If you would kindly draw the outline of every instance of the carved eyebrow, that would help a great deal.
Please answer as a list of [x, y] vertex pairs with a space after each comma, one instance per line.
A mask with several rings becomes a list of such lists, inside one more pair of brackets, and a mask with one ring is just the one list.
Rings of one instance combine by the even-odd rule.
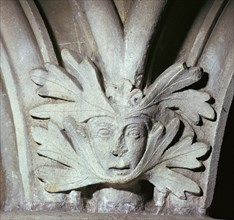
[[136, 128], [129, 128], [131, 129], [126, 129], [125, 132], [125, 134], [128, 134], [132, 132], [137, 132], [139, 134], [144, 134], [144, 131], [142, 129]]
[[144, 127], [144, 124], [134, 123], [132, 123], [128, 125], [127, 124], [126, 129], [135, 129], [138, 128], [136, 129]]
[[110, 128], [113, 127], [113, 124], [105, 122], [101, 122], [103, 123], [95, 123], [95, 126], [100, 127], [106, 127]]
[[127, 125], [126, 128], [127, 130], [132, 129], [136, 129], [137, 128], [138, 130], [139, 126], [136, 124], [134, 125]]
[[95, 130], [96, 129], [106, 128], [110, 130], [114, 130], [114, 125], [111, 123], [105, 122], [101, 122], [95, 121], [91, 124], [91, 128], [92, 126]]

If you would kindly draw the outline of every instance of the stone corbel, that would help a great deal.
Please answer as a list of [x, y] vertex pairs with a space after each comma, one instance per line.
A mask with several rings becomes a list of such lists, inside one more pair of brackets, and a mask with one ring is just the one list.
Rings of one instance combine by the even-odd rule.
[[[1, 9], [4, 19], [1, 25], [1, 70], [7, 101], [3, 100], [3, 112], [12, 111], [11, 124], [2, 137], [1, 156], [3, 171], [9, 174], [8, 163], [14, 167], [12, 171], [20, 186], [19, 197], [12, 205], [13, 196], [7, 194], [0, 200], [5, 200], [4, 210], [14, 210], [17, 205], [28, 210], [43, 210], [57, 209], [62, 206], [64, 211], [74, 210], [92, 212], [115, 212], [119, 213], [142, 212], [158, 214], [180, 214], [205, 215], [212, 201], [219, 154], [227, 115], [234, 92], [233, 77], [233, 48], [227, 42], [233, 38], [232, 31], [223, 37], [222, 27], [233, 23], [230, 18], [234, 1], [214, 1], [206, 15], [203, 24], [199, 18], [194, 28], [197, 34], [189, 35], [182, 46], [183, 53], [178, 53], [177, 59], [156, 77], [151, 74], [153, 63], [158, 63], [152, 56], [155, 41], [160, 33], [161, 27], [170, 7], [168, 1], [157, 1], [153, 0], [141, 1], [104, 0], [100, 1], [75, 0], [60, 2], [54, 7], [51, 2], [23, 0], [2, 2]], [[46, 13], [46, 7], [62, 10], [68, 22], [67, 26], [74, 28], [74, 32], [70, 33], [68, 42], [63, 42], [61, 31], [53, 35], [53, 28], [58, 26], [53, 16]], [[7, 148], [10, 143], [6, 137], [13, 129], [15, 134], [11, 152]], [[18, 190], [14, 185], [3, 186], [12, 193]], [[3, 174], [3, 184], [14, 179]], [[49, 26], [50, 22], [55, 22], [54, 26]], [[14, 157], [14, 161], [4, 159]]]

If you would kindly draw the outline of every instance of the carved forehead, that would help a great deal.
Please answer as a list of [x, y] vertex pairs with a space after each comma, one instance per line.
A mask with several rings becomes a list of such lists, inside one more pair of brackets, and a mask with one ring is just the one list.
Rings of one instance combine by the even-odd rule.
[[87, 121], [88, 125], [97, 126], [113, 126], [120, 127], [118, 126], [124, 127], [131, 124], [135, 124], [139, 126], [144, 126], [145, 124], [148, 128], [149, 121], [150, 120], [143, 117], [138, 116], [130, 117], [125, 117], [127, 118], [121, 117], [113, 117], [105, 116], [101, 116], [99, 117], [94, 117]]

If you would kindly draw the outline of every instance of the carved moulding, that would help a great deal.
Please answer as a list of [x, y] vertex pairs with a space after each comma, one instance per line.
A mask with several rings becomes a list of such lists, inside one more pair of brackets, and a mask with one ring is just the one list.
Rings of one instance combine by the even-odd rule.
[[[210, 205], [206, 203], [208, 190], [207, 185], [210, 166], [217, 148], [211, 136], [204, 137], [204, 131], [213, 129], [220, 117], [219, 107], [223, 105], [218, 101], [222, 93], [218, 94], [208, 87], [200, 91], [193, 85], [202, 81], [203, 71], [198, 67], [189, 67], [196, 65], [204, 68], [204, 72], [208, 72], [212, 83], [214, 70], [208, 68], [203, 58], [199, 59], [194, 52], [204, 51], [204, 55], [208, 49], [197, 38], [191, 54], [180, 59], [187, 60], [188, 66], [184, 63], [176, 62], [159, 76], [153, 83], [145, 85], [143, 80], [147, 74], [145, 66], [145, 57], [151, 36], [165, 5], [163, 1], [148, 1], [144, 7], [140, 7], [143, 1], [136, 1], [125, 8], [123, 12], [116, 3], [109, 1], [96, 1], [89, 5], [90, 1], [72, 1], [62, 4], [70, 4], [76, 20], [83, 32], [82, 41], [86, 43], [84, 49], [80, 41], [79, 53], [66, 49], [62, 49], [60, 65], [59, 66], [50, 44], [44, 44], [43, 39], [48, 36], [34, 4], [29, 1], [19, 1], [33, 30], [33, 38], [29, 42], [36, 43], [28, 51], [37, 58], [27, 56], [22, 64], [16, 62], [15, 53], [8, 54], [12, 71], [20, 75], [20, 71], [27, 75], [28, 91], [23, 86], [22, 76], [17, 78], [23, 96], [17, 95], [23, 100], [21, 120], [24, 128], [20, 128], [13, 110], [16, 133], [20, 134], [22, 129], [25, 134], [29, 133], [29, 138], [25, 137], [24, 151], [19, 150], [19, 162], [25, 197], [27, 204], [26, 209], [42, 209], [44, 201], [63, 202], [67, 195], [71, 198], [78, 196], [73, 201], [81, 204], [88, 212], [127, 212], [143, 210], [156, 213], [193, 213], [193, 209], [205, 209]], [[146, 180], [154, 186], [153, 202], [147, 201], [145, 190]], [[4, 45], [10, 53], [12, 45], [8, 43], [8, 28], [4, 26], [3, 35]], [[3, 72], [8, 91], [10, 90], [7, 67], [4, 63]], [[216, 100], [215, 107], [217, 115], [211, 105], [209, 92]], [[46, 199], [38, 201], [34, 198], [40, 191]], [[11, 108], [14, 109], [13, 95], [9, 92], [11, 96]], [[103, 25], [101, 19], [107, 19], [108, 25]], [[39, 181], [29, 173], [35, 173]], [[23, 124], [24, 118], [28, 119], [27, 124]], [[44, 30], [43, 36], [40, 36], [40, 30]], [[19, 141], [23, 135], [16, 135]], [[148, 16], [145, 19], [136, 15]], [[64, 210], [74, 209], [66, 206]], [[29, 66], [27, 60], [32, 59]], [[54, 209], [49, 206], [44, 209]], [[28, 110], [33, 118], [29, 117]], [[31, 128], [31, 133], [26, 130]], [[225, 73], [229, 71], [228, 66]], [[33, 187], [30, 183], [34, 181]], [[30, 159], [36, 162], [31, 163]], [[30, 82], [29, 77], [34, 83]]]

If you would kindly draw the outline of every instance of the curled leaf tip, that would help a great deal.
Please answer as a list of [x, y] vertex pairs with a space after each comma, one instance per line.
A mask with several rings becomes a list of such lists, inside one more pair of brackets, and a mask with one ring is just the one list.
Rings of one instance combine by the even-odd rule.
[[53, 183], [46, 183], [44, 188], [46, 188], [44, 189], [48, 192], [58, 192], [59, 190], [57, 184]]
[[31, 77], [30, 77], [33, 82], [37, 85], [42, 86], [45, 84], [47, 77], [47, 71], [46, 71], [41, 68], [37, 68], [39, 69], [35, 69], [31, 71]]
[[78, 53], [72, 50], [66, 48], [62, 49], [61, 54], [61, 55], [63, 59], [66, 63], [69, 62], [67, 63], [71, 62], [71, 58], [73, 61], [74, 62], [76, 62], [80, 64], [82, 62], [82, 58], [81, 54]]
[[35, 108], [34, 108], [29, 111], [29, 114], [34, 118], [46, 119], [50, 119], [50, 116], [45, 112], [40, 111], [41, 107], [40, 106]]
[[160, 122], [157, 122], [157, 124], [156, 122], [151, 130], [153, 134], [154, 132], [158, 131], [156, 132], [161, 132], [162, 133], [165, 129], [164, 125]]

